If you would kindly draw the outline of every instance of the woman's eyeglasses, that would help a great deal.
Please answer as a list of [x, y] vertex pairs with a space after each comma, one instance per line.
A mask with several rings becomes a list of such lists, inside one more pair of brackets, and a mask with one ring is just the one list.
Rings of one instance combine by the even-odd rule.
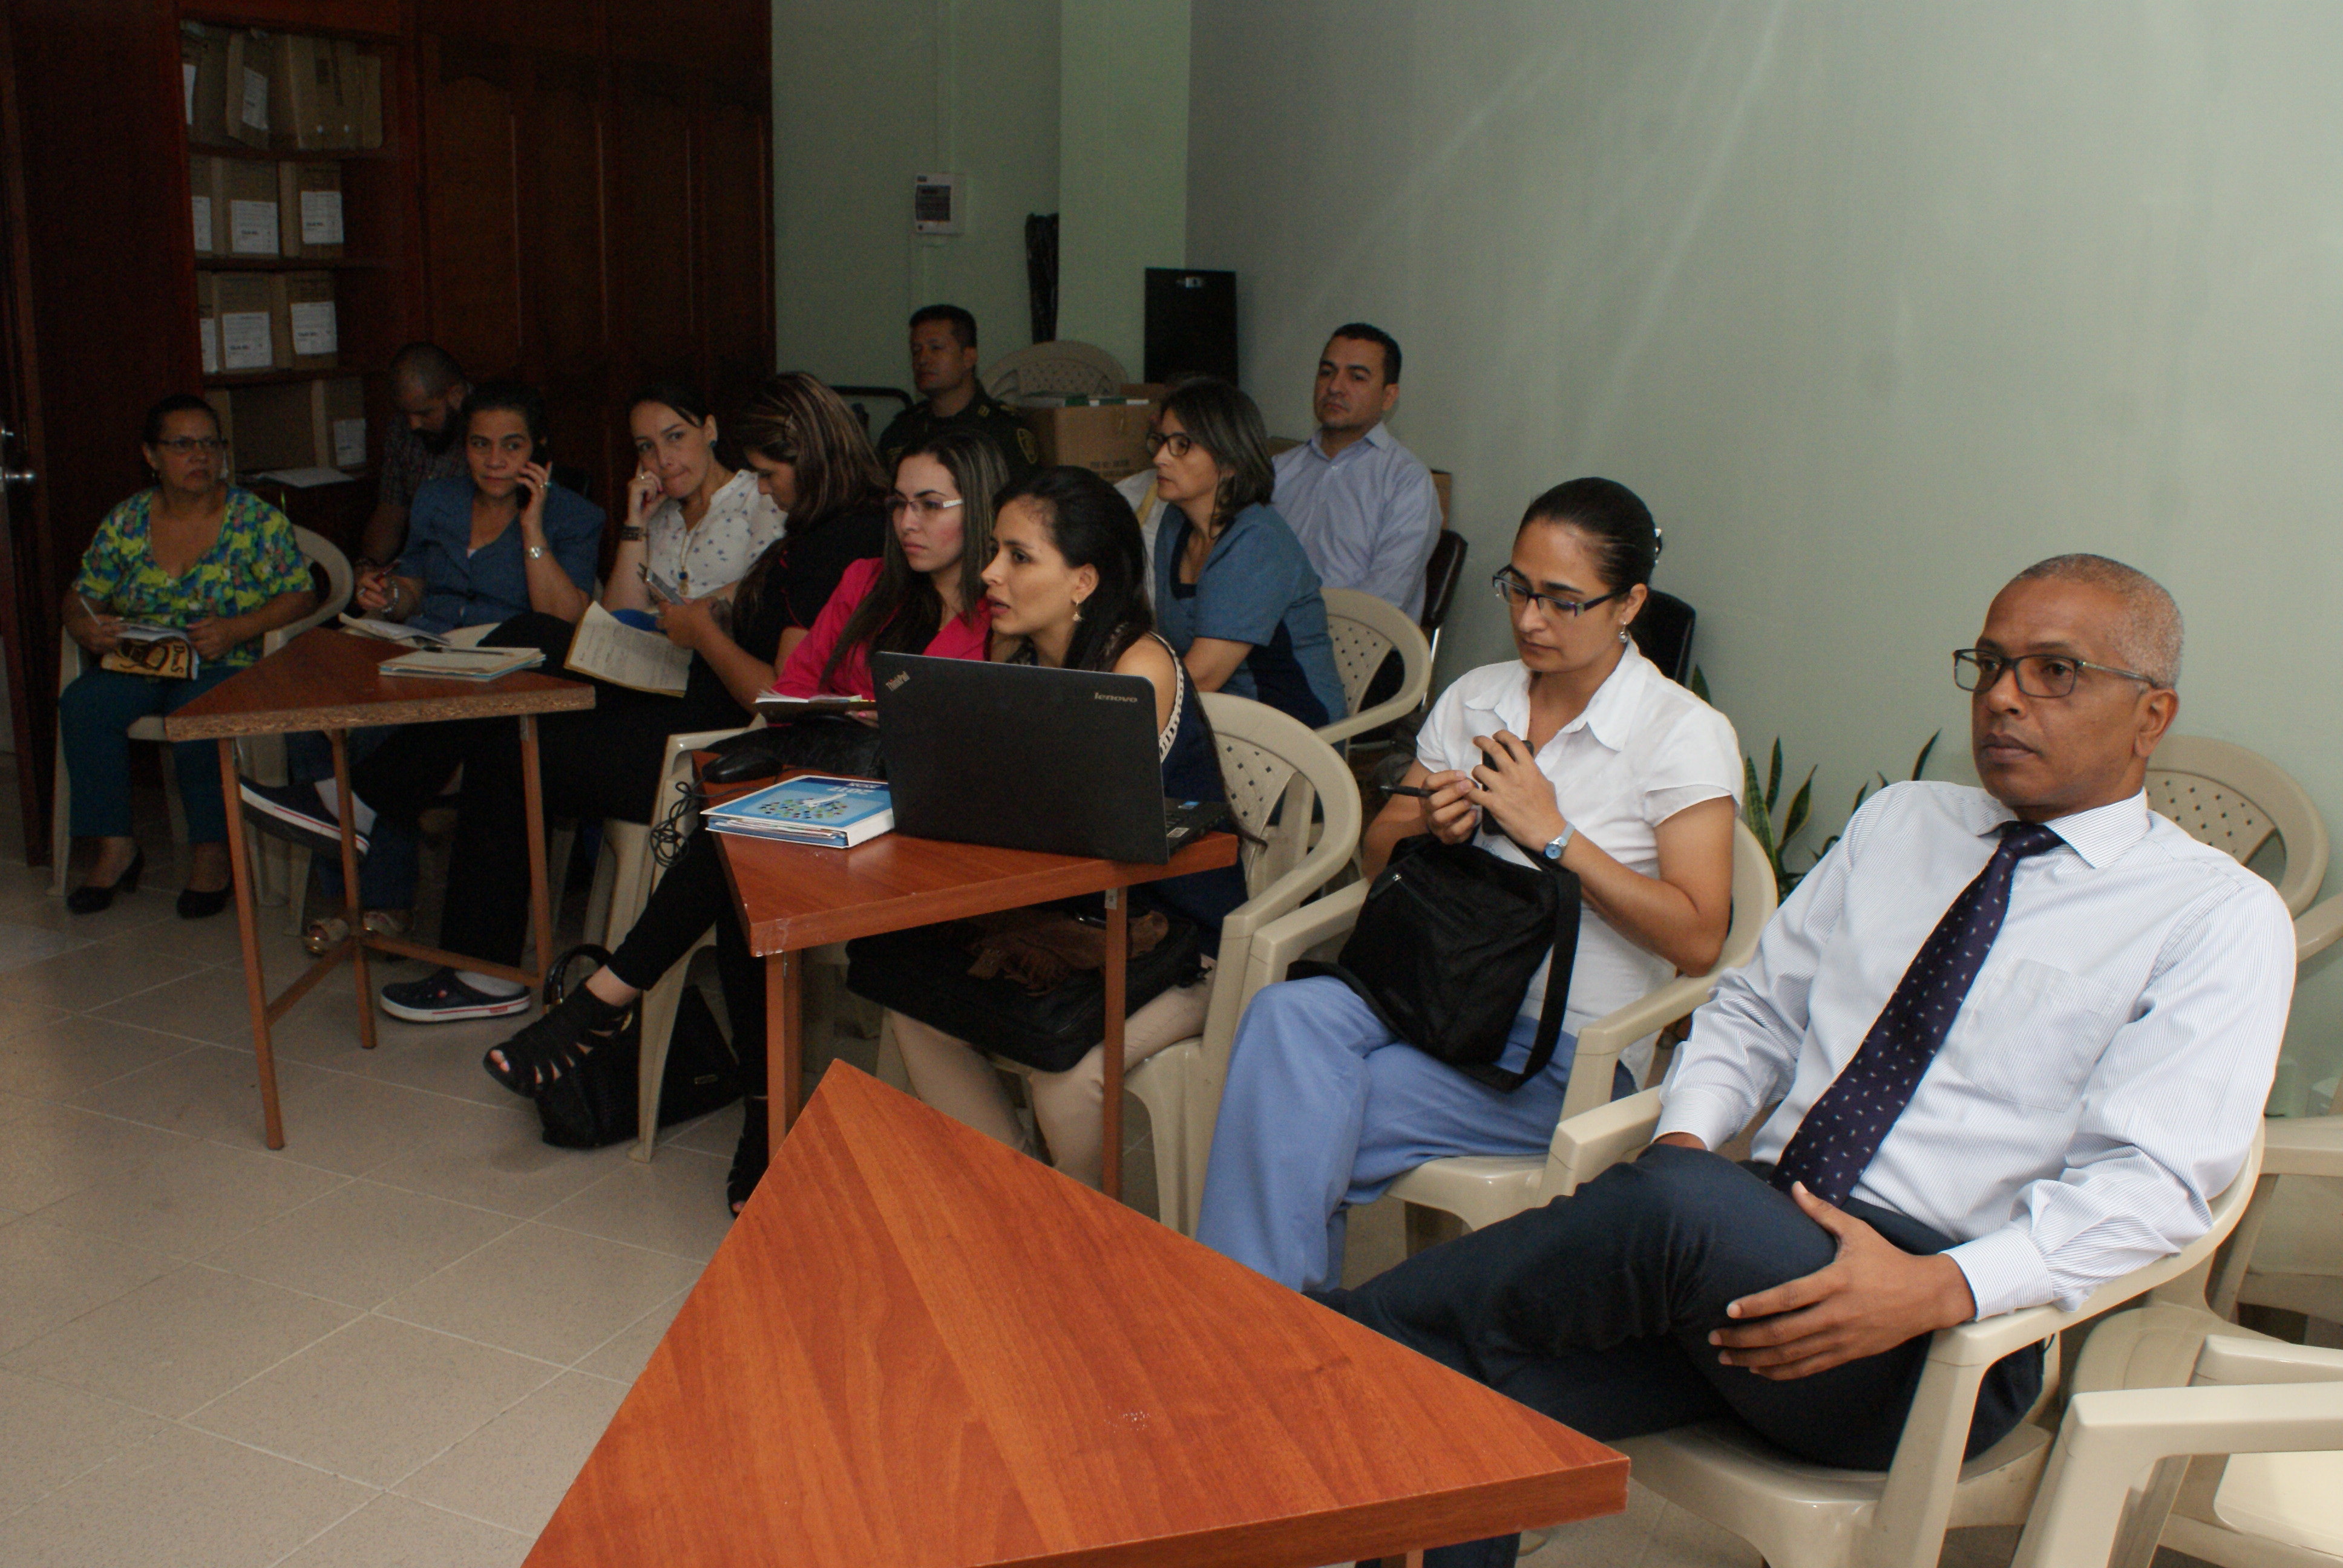
[[1505, 568], [1493, 577], [1492, 586], [1496, 597], [1510, 607], [1517, 609], [1525, 601], [1534, 604], [1542, 615], [1554, 618], [1574, 618], [1586, 610], [1621, 597], [1629, 590], [1624, 588], [1579, 602], [1534, 591], [1526, 581]]
[[200, 451], [213, 453], [223, 451], [227, 447], [227, 441], [218, 437], [179, 437], [158, 441], [154, 444], [162, 449], [183, 455]]
[[1168, 433], [1150, 430], [1144, 437], [1145, 448], [1151, 457], [1168, 448], [1175, 459], [1186, 457], [1197, 446], [1194, 439], [1188, 432], [1179, 431]]
[[946, 498], [930, 495], [909, 498], [899, 495], [890, 497], [885, 506], [890, 522], [901, 522], [907, 511], [914, 513], [922, 522], [933, 522], [950, 510], [965, 505], [962, 498]]

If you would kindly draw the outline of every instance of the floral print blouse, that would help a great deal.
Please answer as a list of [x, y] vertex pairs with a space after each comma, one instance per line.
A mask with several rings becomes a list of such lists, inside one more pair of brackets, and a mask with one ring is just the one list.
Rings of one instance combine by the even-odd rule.
[[[217, 540], [176, 579], [160, 568], [152, 553], [150, 519], [156, 491], [146, 489], [118, 504], [101, 523], [83, 558], [75, 589], [94, 609], [138, 622], [183, 628], [199, 619], [243, 615], [287, 592], [312, 588], [312, 578], [287, 517], [250, 491], [230, 487]], [[257, 658], [261, 641], [256, 637], [226, 652], [215, 662], [225, 667], [244, 667]]]

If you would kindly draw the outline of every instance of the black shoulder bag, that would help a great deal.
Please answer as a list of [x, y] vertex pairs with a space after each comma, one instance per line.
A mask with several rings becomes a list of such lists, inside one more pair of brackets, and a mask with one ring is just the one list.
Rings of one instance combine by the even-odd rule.
[[[1353, 989], [1393, 1035], [1480, 1082], [1509, 1094], [1546, 1069], [1558, 1041], [1577, 944], [1581, 912], [1580, 879], [1560, 866], [1523, 867], [1472, 844], [1447, 845], [1426, 834], [1402, 839], [1365, 896], [1356, 924], [1335, 962], [1297, 961], [1288, 978], [1332, 977]], [[1524, 1071], [1512, 1072], [1498, 1066], [1527, 988], [1549, 956], [1551, 964], [1540, 1020]]]

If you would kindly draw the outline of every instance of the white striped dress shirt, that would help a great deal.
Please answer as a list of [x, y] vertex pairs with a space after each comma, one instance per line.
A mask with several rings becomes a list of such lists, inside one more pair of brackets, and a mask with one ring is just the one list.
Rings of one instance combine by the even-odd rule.
[[[1982, 1317], [2053, 1301], [2071, 1310], [2098, 1286], [2188, 1244], [2209, 1225], [2209, 1202], [2239, 1171], [2267, 1098], [2292, 994], [2292, 922], [2271, 885], [2148, 809], [2145, 794], [2047, 823], [2065, 842], [2016, 866], [2006, 921], [1944, 1044], [1853, 1193], [1949, 1235]], [[1774, 1161], [1819, 1096], [1847, 1065], [1930, 930], [1989, 859], [2008, 809], [1980, 789], [1927, 782], [1892, 786], [1865, 804], [1835, 848], [1780, 908], [1750, 965], [1721, 983], [1671, 1069], [1659, 1131], [1688, 1131], [1715, 1148], [1779, 1099], [1752, 1146], [1755, 1159]]]

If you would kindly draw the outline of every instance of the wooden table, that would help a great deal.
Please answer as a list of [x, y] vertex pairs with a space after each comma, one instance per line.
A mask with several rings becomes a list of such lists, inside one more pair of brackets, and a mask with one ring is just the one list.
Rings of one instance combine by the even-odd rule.
[[[592, 708], [596, 699], [591, 687], [525, 670], [488, 682], [383, 676], [377, 666], [411, 648], [319, 627], [313, 628], [164, 719], [169, 741], [217, 739], [226, 808], [228, 845], [268, 1148], [284, 1147], [271, 1037], [272, 1025], [345, 958], [355, 966], [362, 1046], [375, 1047], [374, 1003], [366, 956], [368, 948], [509, 978], [536, 989], [550, 955], [551, 930], [535, 714]], [[346, 813], [340, 829], [347, 936], [273, 1000], [267, 997], [257, 940], [256, 910], [242, 818], [235, 742], [244, 737], [323, 730], [329, 738], [337, 783], [343, 799], [350, 796], [346, 736], [351, 728], [511, 716], [520, 722], [536, 970], [503, 967], [366, 930], [361, 910], [353, 827]]]
[[753, 954], [766, 960], [769, 1091], [779, 1100], [779, 1112], [769, 1119], [769, 1145], [776, 1157], [798, 1109], [802, 1065], [802, 970], [804, 950], [834, 942], [1095, 893], [1105, 898], [1103, 1190], [1110, 1198], [1120, 1195], [1127, 908], [1121, 890], [1131, 886], [1233, 865], [1239, 850], [1235, 836], [1221, 831], [1198, 838], [1160, 866], [886, 835], [842, 851], [722, 834], [723, 854]]
[[1246, 1269], [841, 1064], [830, 1071], [526, 1561], [532, 1568], [1313, 1568], [1614, 1513], [1625, 1507], [1626, 1458]]

